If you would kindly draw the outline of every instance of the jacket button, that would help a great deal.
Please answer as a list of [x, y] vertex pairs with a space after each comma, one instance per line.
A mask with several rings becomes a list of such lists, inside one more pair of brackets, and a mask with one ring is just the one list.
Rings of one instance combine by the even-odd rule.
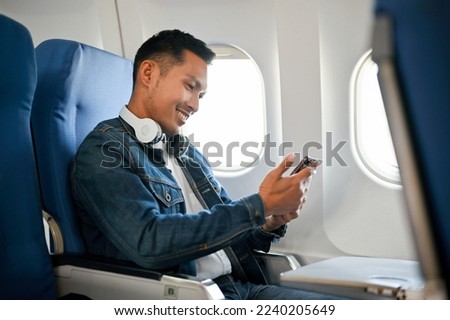
[[165, 198], [167, 201], [171, 201], [171, 196], [169, 192], [166, 192]]

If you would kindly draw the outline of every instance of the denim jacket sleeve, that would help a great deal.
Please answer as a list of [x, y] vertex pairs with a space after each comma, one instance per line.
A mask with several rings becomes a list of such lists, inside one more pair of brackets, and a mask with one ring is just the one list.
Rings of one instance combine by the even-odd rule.
[[[271, 243], [278, 242], [285, 234], [287, 229], [287, 225], [284, 225], [272, 232], [265, 232], [260, 228], [256, 228], [250, 232], [247, 236], [245, 240], [247, 246], [252, 250], [258, 250], [266, 252], [270, 251]], [[214, 181], [215, 185], [220, 185], [218, 181], [213, 177], [211, 168], [207, 160], [196, 150], [194, 152], [196, 155], [195, 159], [200, 159], [203, 167], [206, 172], [211, 176]], [[231, 201], [224, 188], [219, 186], [220, 192], [220, 201], [227, 203], [231, 202]]]
[[[110, 242], [127, 258], [144, 267], [158, 269], [169, 268], [211, 253], [247, 238], [251, 233], [265, 222], [262, 199], [256, 194], [215, 206], [209, 210], [204, 210], [195, 215], [183, 213], [181, 191], [173, 181], [167, 178], [164, 168], [157, 168], [145, 161], [143, 151], [105, 124], [95, 129], [81, 145], [74, 161], [71, 174], [73, 194], [84, 224], [89, 225], [84, 234], [86, 245], [94, 253], [106, 252], [105, 243]], [[155, 189], [167, 191], [168, 198], [156, 192]], [[101, 241], [104, 236], [109, 241]]]
[[[191, 157], [196, 159], [202, 168], [201, 170], [195, 170], [201, 172], [198, 176], [202, 177], [206, 175], [210, 177], [210, 183], [218, 194], [213, 193], [217, 197], [211, 196], [211, 192], [207, 191], [202, 192], [203, 198], [207, 206], [212, 207], [212, 204], [221, 202], [228, 203], [231, 201], [225, 190], [214, 177], [210, 166], [208, 162], [199, 151], [195, 149], [189, 152]], [[246, 236], [245, 243], [250, 250], [258, 250], [268, 252], [270, 249], [272, 242], [277, 242], [286, 232], [287, 226], [285, 225], [272, 232], [266, 232], [259, 228], [254, 229]], [[212, 198], [216, 198], [215, 202]], [[197, 179], [201, 181], [201, 178]], [[219, 195], [220, 199], [217, 199]]]

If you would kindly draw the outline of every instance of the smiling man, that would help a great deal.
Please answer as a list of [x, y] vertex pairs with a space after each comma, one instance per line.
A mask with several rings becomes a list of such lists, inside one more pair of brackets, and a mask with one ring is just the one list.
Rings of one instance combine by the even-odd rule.
[[269, 251], [272, 242], [280, 239], [286, 233], [286, 224], [297, 217], [304, 202], [314, 168], [307, 168], [292, 176], [281, 176], [295, 161], [293, 154], [288, 156], [266, 176], [257, 192], [233, 201], [215, 178], [207, 161], [180, 132], [181, 127], [199, 110], [199, 101], [206, 91], [208, 67], [215, 55], [201, 40], [178, 30], [166, 30], [148, 39], [137, 52], [134, 63], [132, 95], [127, 106], [123, 107], [119, 117], [101, 122], [86, 138], [79, 149], [72, 166], [72, 188], [87, 250], [91, 254], [131, 261], [145, 268], [184, 273], [204, 279], [213, 278], [228, 299], [323, 299], [327, 297], [307, 292], [267, 285], [263, 274], [252, 254], [254, 250]]
[[[139, 118], [151, 118], [161, 126], [164, 133], [171, 135], [178, 133], [181, 127], [191, 115], [199, 110], [199, 101], [205, 93], [207, 83], [207, 66], [214, 57], [214, 53], [207, 48], [196, 46], [196, 42], [191, 43], [180, 32], [177, 36], [180, 42], [177, 46], [171, 48], [172, 55], [164, 55], [159, 51], [164, 49], [159, 38], [150, 38], [141, 48], [136, 55], [134, 71], [134, 91], [127, 108]], [[173, 37], [179, 32], [162, 32], [159, 37]]]

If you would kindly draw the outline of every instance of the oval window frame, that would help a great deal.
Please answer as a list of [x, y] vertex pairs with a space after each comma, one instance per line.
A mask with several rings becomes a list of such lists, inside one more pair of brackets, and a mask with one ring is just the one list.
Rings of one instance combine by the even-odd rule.
[[[378, 182], [390, 187], [401, 187], [401, 179], [398, 164], [395, 158], [395, 151], [393, 146], [380, 89], [377, 78], [377, 65], [372, 59], [372, 50], [368, 50], [360, 58], [354, 68], [351, 81], [351, 108], [352, 112], [351, 117], [354, 153], [362, 166], [367, 175]], [[370, 108], [378, 108], [380, 112], [368, 114], [367, 111]], [[379, 142], [374, 143], [373, 135], [380, 137]], [[370, 139], [367, 132], [363, 133], [367, 127], [373, 127], [370, 129]], [[372, 90], [368, 90], [361, 86], [370, 86]], [[383, 153], [379, 145], [385, 145]], [[378, 145], [376, 149], [373, 148], [373, 144]], [[374, 101], [366, 102], [371, 99]], [[374, 125], [375, 121], [378, 125]], [[382, 138], [384, 142], [380, 142]]]
[[[193, 143], [209, 161], [216, 175], [226, 177], [240, 175], [245, 173], [257, 166], [262, 157], [264, 149], [264, 138], [267, 131], [265, 93], [264, 83], [261, 71], [252, 57], [243, 50], [235, 46], [227, 44], [209, 44], [208, 46], [217, 54], [208, 70], [208, 88], [200, 103], [199, 113], [193, 115], [183, 128], [183, 133], [187, 135]], [[234, 75], [230, 68], [220, 67], [230, 73], [229, 78], [220, 77], [223, 84], [219, 84], [218, 76], [212, 74], [213, 68], [220, 63], [228, 64], [232, 61], [240, 62]], [[224, 101], [231, 101], [229, 97], [235, 97], [244, 105], [240, 106], [229, 103], [233, 106], [231, 110], [223, 105]], [[236, 97], [244, 92], [254, 92], [254, 101], [253, 110], [248, 108], [251, 97]], [[249, 70], [253, 67], [253, 74], [246, 79], [242, 74], [243, 70]], [[210, 98], [212, 93], [217, 95], [219, 87], [223, 96]], [[249, 83], [253, 84], [253, 88], [248, 87]], [[208, 107], [207, 103], [216, 104]], [[235, 130], [227, 135], [228, 130]], [[232, 125], [225, 125], [228, 121]], [[221, 112], [218, 116], [217, 109]], [[208, 108], [216, 110], [214, 111], [208, 110]], [[253, 124], [253, 128], [248, 127]]]

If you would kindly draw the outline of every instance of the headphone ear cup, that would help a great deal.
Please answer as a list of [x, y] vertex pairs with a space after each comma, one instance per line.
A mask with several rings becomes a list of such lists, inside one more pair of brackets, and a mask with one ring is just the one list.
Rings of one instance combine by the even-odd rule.
[[149, 142], [155, 143], [159, 142], [161, 139], [160, 134], [161, 136], [161, 130], [159, 126], [156, 122], [151, 119], [140, 119], [140, 125], [134, 127], [136, 136], [136, 138], [140, 141], [144, 143], [151, 143]]
[[158, 123], [148, 117], [143, 119], [136, 117], [125, 105], [120, 112], [120, 117], [126, 122], [134, 129], [136, 138], [143, 143], [156, 143], [161, 141], [163, 135], [161, 128]]
[[176, 135], [169, 136], [167, 140], [166, 146], [168, 154], [175, 157], [176, 158], [178, 158], [185, 154], [187, 151], [190, 143], [188, 138], [185, 136], [181, 134], [174, 134]]

